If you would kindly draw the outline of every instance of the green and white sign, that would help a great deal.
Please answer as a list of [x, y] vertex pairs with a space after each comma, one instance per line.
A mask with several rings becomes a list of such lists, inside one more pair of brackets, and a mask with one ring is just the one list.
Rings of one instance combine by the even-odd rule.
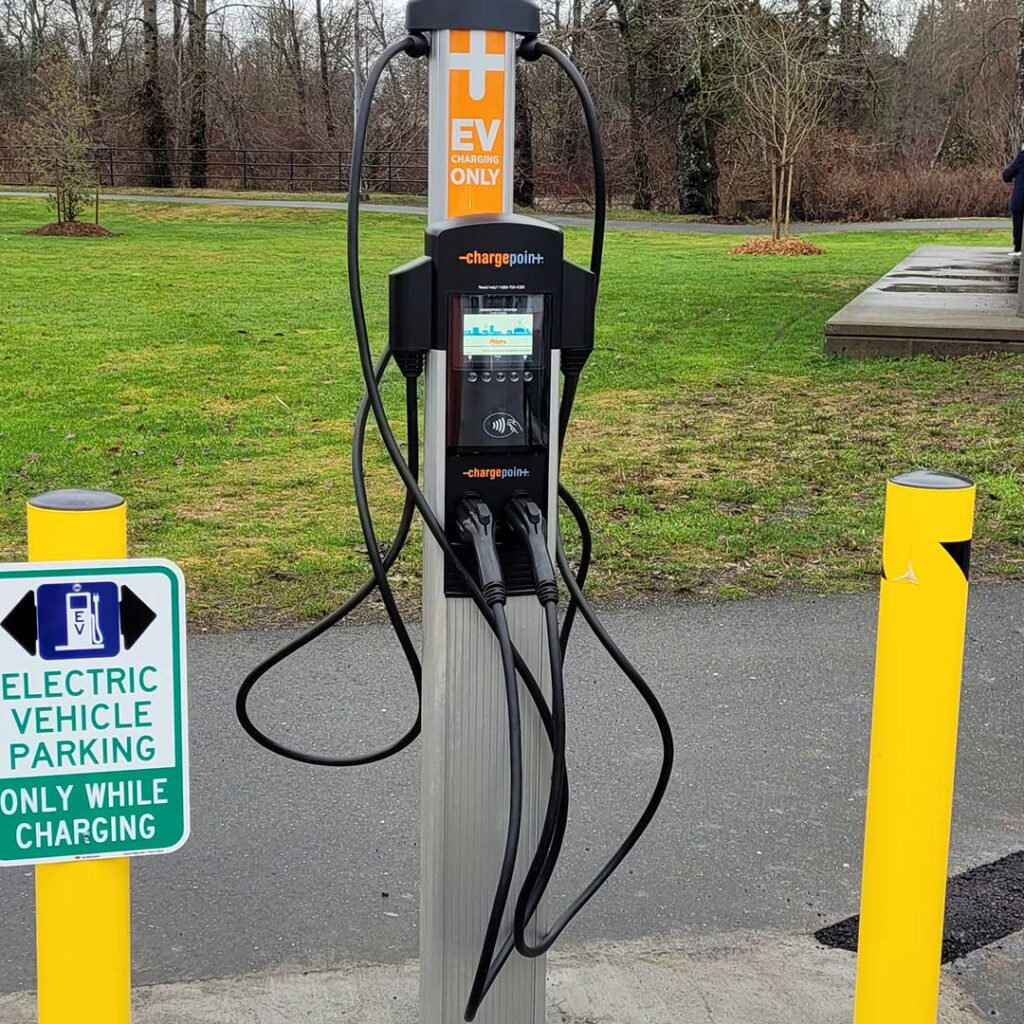
[[184, 581], [178, 566], [160, 559], [104, 562], [11, 564], [0, 566], [0, 865], [21, 865], [174, 852], [186, 842], [190, 828]]

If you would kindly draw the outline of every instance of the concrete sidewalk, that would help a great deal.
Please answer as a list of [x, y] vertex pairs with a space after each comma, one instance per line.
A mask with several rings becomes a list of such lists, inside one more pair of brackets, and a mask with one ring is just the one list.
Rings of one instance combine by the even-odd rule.
[[[698, 943], [684, 943], [672, 937], [627, 944], [595, 944], [553, 954], [549, 961], [547, 1024], [849, 1024], [852, 1018], [854, 958], [849, 954], [825, 950], [807, 938], [740, 934]], [[136, 1024], [416, 1024], [418, 1018], [417, 965], [410, 963], [399, 965], [360, 965], [319, 973], [286, 973], [198, 983], [158, 986], [136, 992], [133, 1019]], [[938, 1024], [976, 1024], [983, 1019], [972, 1001], [949, 976], [943, 982]], [[0, 998], [0, 1019], [6, 1024], [35, 1024], [35, 1007], [31, 993]]]
[[[791, 226], [794, 234], [823, 233], [844, 233], [874, 231], [907, 231], [1010, 230], [1008, 218], [946, 218], [880, 222], [824, 223], [797, 222]], [[347, 203], [340, 201], [256, 199], [145, 195], [111, 193], [100, 195], [103, 202], [138, 202], [311, 210], [346, 210]], [[768, 224], [730, 224], [668, 220], [622, 219], [610, 218], [607, 227], [612, 230], [686, 234], [710, 234], [755, 236], [771, 234]], [[360, 207], [366, 213], [398, 214], [425, 217], [426, 206], [364, 203]], [[585, 216], [538, 214], [539, 219], [564, 227], [591, 227], [591, 219]], [[46, 192], [0, 191], [0, 197], [23, 197], [45, 198]]]
[[[812, 933], [857, 911], [877, 599], [870, 595], [642, 607], [606, 614], [607, 625], [647, 675], [665, 704], [678, 743], [675, 777], [654, 827], [607, 886], [565, 933], [556, 967], [589, 978], [611, 970], [600, 956], [622, 965], [610, 980], [624, 987], [639, 965], [657, 964], [659, 1000], [696, 1015], [667, 1018], [661, 1002], [635, 1001], [648, 1017], [603, 1016], [591, 1007], [610, 996], [556, 981], [569, 1021], [617, 1024], [734, 1024], [829, 1024], [848, 1019], [850, 955], [816, 947]], [[194, 837], [176, 856], [140, 859], [133, 867], [135, 979], [143, 987], [139, 1024], [370, 1020], [337, 1012], [350, 987], [364, 984], [354, 964], [377, 964], [365, 976], [371, 1004], [382, 985], [399, 1014], [380, 1021], [410, 1019], [418, 925], [419, 747], [381, 765], [345, 771], [317, 769], [279, 760], [252, 744], [234, 722], [233, 697], [247, 669], [291, 634], [276, 632], [194, 637], [190, 645]], [[1024, 586], [974, 587], [970, 613], [951, 873], [982, 865], [1024, 848]], [[550, 891], [554, 906], [564, 906], [620, 839], [656, 775], [659, 753], [655, 732], [640, 702], [582, 626], [568, 660], [569, 756], [574, 798], [564, 859]], [[412, 688], [396, 644], [384, 625], [338, 627], [255, 692], [255, 719], [286, 742], [322, 751], [369, 749], [402, 732], [414, 715]], [[948, 967], [947, 1014], [972, 999], [985, 1019], [1024, 1024], [1024, 940], [1019, 933]], [[0, 993], [21, 993], [34, 985], [32, 871], [0, 872]], [[255, 1015], [266, 992], [310, 993], [306, 1015]], [[2, 1024], [26, 1021], [26, 997], [12, 996], [0, 1005]], [[242, 1017], [225, 1016], [224, 1002], [244, 999]], [[710, 1010], [689, 995], [704, 990]]]

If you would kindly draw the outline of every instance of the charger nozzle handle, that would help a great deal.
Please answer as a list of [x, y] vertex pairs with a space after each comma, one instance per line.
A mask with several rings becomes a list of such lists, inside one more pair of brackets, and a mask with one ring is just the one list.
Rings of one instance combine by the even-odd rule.
[[474, 495], [466, 495], [456, 509], [456, 526], [461, 540], [473, 548], [476, 558], [481, 589], [488, 605], [505, 604], [507, 600], [507, 590], [496, 546], [496, 523], [490, 508], [483, 500]]
[[544, 515], [536, 503], [526, 495], [515, 495], [506, 507], [505, 514], [506, 521], [523, 544], [528, 555], [539, 600], [543, 604], [558, 604], [558, 589], [548, 546], [547, 527]]

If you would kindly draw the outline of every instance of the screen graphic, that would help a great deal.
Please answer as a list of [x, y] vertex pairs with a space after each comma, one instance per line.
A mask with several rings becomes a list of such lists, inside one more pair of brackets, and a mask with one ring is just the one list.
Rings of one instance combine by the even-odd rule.
[[534, 342], [534, 317], [532, 313], [519, 313], [497, 310], [474, 313], [465, 313], [463, 321], [463, 352], [466, 357], [485, 356], [515, 356], [528, 357], [532, 355]]

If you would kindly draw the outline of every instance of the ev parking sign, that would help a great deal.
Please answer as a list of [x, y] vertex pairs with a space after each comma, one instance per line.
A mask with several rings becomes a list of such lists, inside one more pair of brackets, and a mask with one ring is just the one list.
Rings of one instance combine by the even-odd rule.
[[172, 852], [183, 845], [189, 834], [188, 744], [184, 582], [179, 568], [163, 560], [128, 560], [113, 562], [0, 565], [0, 866]]

